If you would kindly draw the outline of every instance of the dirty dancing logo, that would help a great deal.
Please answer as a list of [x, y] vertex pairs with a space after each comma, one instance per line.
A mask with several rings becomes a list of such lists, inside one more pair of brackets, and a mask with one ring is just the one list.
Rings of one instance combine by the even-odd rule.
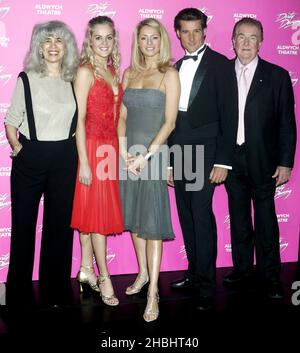
[[279, 28], [285, 28], [283, 29], [291, 28], [296, 29], [299, 25], [300, 27], [300, 20], [295, 19], [295, 16], [298, 14], [294, 12], [288, 12], [286, 13], [282, 13], [278, 14], [276, 21], [277, 22], [280, 24]]
[[102, 16], [107, 16], [112, 18], [116, 15], [116, 11], [114, 10], [107, 10], [110, 5], [108, 2], [103, 2], [105, 3], [93, 4], [88, 5], [88, 8], [87, 13], [89, 13], [91, 17]]
[[4, 66], [0, 66], [0, 82], [2, 86], [4, 86], [8, 83], [12, 76], [12, 74], [6, 74], [2, 72], [6, 69], [5, 68]]
[[294, 72], [290, 71], [289, 70], [289, 74], [291, 78], [291, 80], [293, 87], [298, 83], [298, 77], [296, 77]]
[[213, 18], [213, 15], [212, 15], [208, 13], [208, 9], [204, 7], [200, 8], [199, 10], [204, 13], [207, 17], [207, 24], [209, 24]]
[[276, 190], [274, 200], [279, 199], [281, 198], [286, 199], [291, 195], [292, 191], [293, 190], [289, 188], [285, 185], [283, 185], [276, 188]]
[[4, 18], [8, 13], [10, 11], [10, 7], [8, 6], [0, 6], [0, 18]]
[[8, 267], [9, 263], [9, 253], [5, 254], [4, 254], [0, 256], [0, 271]]
[[5, 208], [10, 208], [11, 204], [11, 202], [9, 198], [9, 194], [7, 193], [3, 193], [5, 194], [0, 194], [0, 210], [4, 209]]
[[289, 29], [294, 30], [294, 31], [291, 37], [291, 41], [293, 45], [290, 50], [292, 50], [296, 51], [296, 56], [299, 48], [297, 47], [300, 43], [300, 19], [296, 18], [297, 13], [295, 12], [287, 12], [285, 13], [281, 13], [277, 15], [277, 18], [275, 22], [279, 22], [279, 29]]
[[182, 257], [183, 261], [185, 259], [187, 259], [187, 257], [186, 250], [184, 245], [183, 244], [180, 248], [179, 253]]

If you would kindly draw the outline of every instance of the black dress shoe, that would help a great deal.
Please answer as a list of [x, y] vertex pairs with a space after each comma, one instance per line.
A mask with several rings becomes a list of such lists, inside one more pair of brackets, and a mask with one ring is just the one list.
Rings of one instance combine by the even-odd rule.
[[189, 278], [182, 278], [182, 279], [172, 282], [171, 283], [171, 287], [174, 289], [179, 289], [190, 288], [192, 287], [191, 282]]
[[214, 298], [211, 296], [201, 296], [200, 295], [198, 304], [196, 308], [196, 309], [200, 311], [207, 311], [213, 309], [214, 305]]
[[253, 272], [247, 271], [249, 272], [242, 272], [237, 270], [233, 270], [233, 271], [229, 273], [224, 277], [223, 282], [226, 284], [235, 284], [240, 283], [246, 280], [253, 278]]
[[276, 299], [281, 299], [285, 296], [284, 295], [282, 286], [280, 282], [271, 282], [267, 284], [267, 294], [269, 298]]

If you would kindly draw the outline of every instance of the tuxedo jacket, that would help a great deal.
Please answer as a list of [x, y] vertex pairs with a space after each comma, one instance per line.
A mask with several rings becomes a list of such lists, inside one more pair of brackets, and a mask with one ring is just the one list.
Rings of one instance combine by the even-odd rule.
[[[268, 180], [274, 173], [278, 165], [293, 168], [296, 144], [296, 128], [294, 106], [294, 95], [290, 77], [288, 72], [282, 68], [259, 58], [258, 63], [246, 100], [244, 116], [245, 134], [245, 146], [248, 174], [255, 183], [261, 183]], [[238, 118], [238, 89], [235, 68], [235, 58], [230, 63], [232, 75], [235, 77], [234, 84], [234, 104], [235, 136], [237, 136]]]
[[[233, 78], [231, 74], [229, 60], [224, 56], [207, 47], [195, 74], [192, 85], [189, 100], [187, 112], [187, 117], [191, 127], [199, 130], [200, 134], [202, 130], [205, 131], [206, 136], [201, 136], [201, 138], [216, 139], [217, 145], [216, 151], [215, 164], [232, 165], [233, 152], [235, 143], [232, 96], [233, 86]], [[183, 59], [180, 59], [175, 65], [179, 72]], [[173, 135], [176, 136], [176, 128]], [[181, 86], [181, 90], [186, 89]]]

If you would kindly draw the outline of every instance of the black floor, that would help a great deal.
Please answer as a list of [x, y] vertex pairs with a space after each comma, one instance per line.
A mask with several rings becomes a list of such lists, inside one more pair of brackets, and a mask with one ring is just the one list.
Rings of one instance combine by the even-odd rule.
[[[62, 305], [54, 307], [40, 297], [37, 281], [33, 283], [35, 302], [28, 303], [25, 293], [18, 293], [18, 305], [0, 306], [0, 352], [6, 353], [15, 351], [26, 352], [42, 352], [46, 351], [59, 352], [138, 352], [142, 351], [181, 352], [211, 352], [215, 349], [242, 352], [249, 349], [255, 352], [271, 352], [279, 350], [283, 352], [300, 352], [300, 305], [293, 305], [291, 299], [293, 293], [292, 282], [300, 281], [299, 268], [296, 263], [287, 263], [282, 265], [282, 274], [285, 296], [283, 300], [269, 300], [260, 293], [255, 284], [245, 287], [228, 288], [223, 286], [222, 279], [228, 268], [218, 269], [217, 278], [216, 308], [209, 312], [196, 312], [197, 298], [188, 291], [175, 291], [170, 288], [169, 282], [182, 276], [183, 272], [165, 272], [160, 275], [160, 315], [158, 320], [152, 323], [145, 323], [142, 317], [146, 302], [146, 291], [131, 297], [124, 295], [125, 289], [134, 280], [135, 275], [112, 276], [116, 292], [121, 304], [117, 307], [104, 306], [97, 293], [87, 292], [80, 296], [76, 280], [71, 281], [71, 297]], [[63, 299], [63, 294], [58, 287], [57, 292]], [[128, 345], [135, 339], [133, 349]], [[300, 292], [296, 297], [300, 303]]]

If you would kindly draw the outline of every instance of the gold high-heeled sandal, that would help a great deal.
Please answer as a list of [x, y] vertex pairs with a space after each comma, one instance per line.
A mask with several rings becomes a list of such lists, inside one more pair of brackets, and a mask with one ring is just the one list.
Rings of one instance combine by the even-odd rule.
[[119, 300], [118, 299], [113, 292], [113, 295], [107, 296], [102, 293], [101, 286], [108, 278], [110, 281], [110, 275], [100, 275], [97, 280], [97, 283], [100, 290], [100, 296], [103, 302], [107, 305], [112, 306], [116, 306], [119, 304]]
[[[127, 287], [126, 292], [125, 290], [126, 295], [131, 295], [136, 294], [140, 292], [141, 292], [142, 288], [149, 282], [149, 279], [148, 274], [138, 274], [135, 281], [131, 286]], [[144, 277], [145, 279], [142, 283], [138, 285], [138, 282], [143, 279]]]
[[[80, 290], [81, 294], [83, 291], [83, 284], [89, 285], [91, 289], [97, 292], [100, 292], [100, 290], [97, 284], [97, 279], [96, 282], [94, 282], [92, 281], [91, 276], [92, 275], [94, 274], [94, 270], [93, 266], [86, 266], [82, 265], [81, 264], [80, 269], [77, 275], [77, 281], [79, 282]], [[84, 269], [91, 271], [88, 273], [85, 272]]]
[[[147, 305], [143, 315], [143, 317], [146, 322], [150, 322], [154, 321], [158, 318], [159, 314], [159, 309], [158, 305], [159, 301], [159, 296], [157, 291], [156, 294], [151, 296], [151, 295], [148, 294], [147, 297]], [[152, 300], [157, 302], [157, 310], [153, 310], [153, 308], [149, 306], [149, 299], [153, 299]]]

